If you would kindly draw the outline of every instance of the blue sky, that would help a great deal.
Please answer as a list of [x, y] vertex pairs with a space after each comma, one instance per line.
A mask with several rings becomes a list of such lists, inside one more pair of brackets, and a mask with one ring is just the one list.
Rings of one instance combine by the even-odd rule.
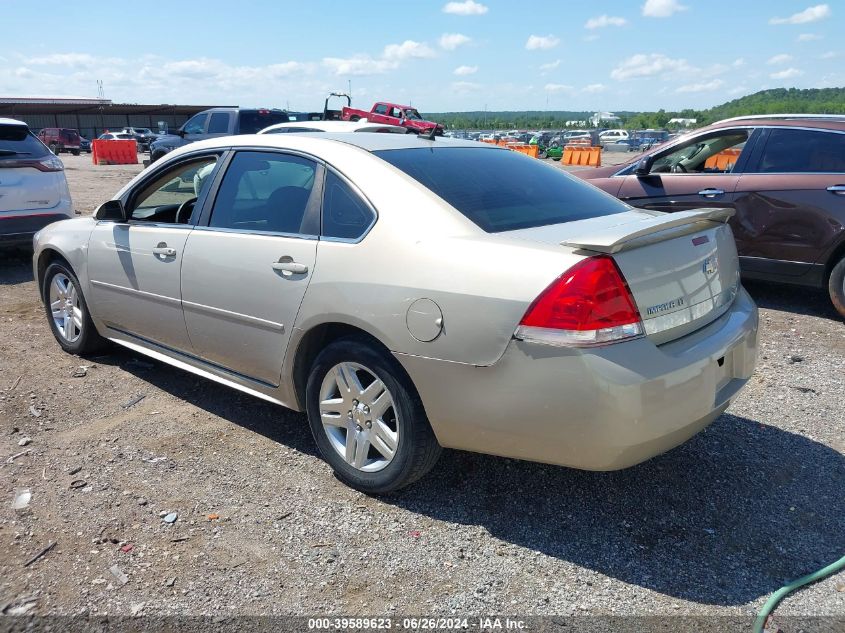
[[[148, 1], [138, 5], [77, 1], [38, 3], [8, 0], [2, 1], [3, 35], [0, 45], [0, 96], [97, 96], [96, 79], [103, 80], [106, 97], [122, 102], [151, 103], [228, 104], [320, 110], [326, 92], [346, 89], [350, 80], [356, 106], [368, 108], [374, 98], [410, 102], [423, 111], [572, 109], [576, 110], [645, 110], [707, 107], [764, 88], [845, 86], [843, 31], [845, 24], [845, 3], [778, 0], [649, 0], [596, 2], [473, 0], [408, 2], [300, 0], [183, 3]], [[51, 36], [38, 24], [43, 17], [59, 29]]]

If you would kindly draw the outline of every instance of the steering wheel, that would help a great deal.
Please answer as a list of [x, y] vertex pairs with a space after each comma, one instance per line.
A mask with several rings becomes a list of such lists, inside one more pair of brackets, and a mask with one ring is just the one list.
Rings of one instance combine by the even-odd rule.
[[673, 173], [688, 173], [688, 170], [680, 163], [676, 163], [678, 164], [673, 165], [672, 170]]
[[180, 204], [176, 212], [175, 217], [175, 223], [178, 224], [184, 223], [181, 218], [183, 212], [188, 211], [188, 218], [185, 218], [185, 221], [190, 218], [190, 214], [196, 201], [197, 201], [197, 197], [193, 197], [186, 200]]

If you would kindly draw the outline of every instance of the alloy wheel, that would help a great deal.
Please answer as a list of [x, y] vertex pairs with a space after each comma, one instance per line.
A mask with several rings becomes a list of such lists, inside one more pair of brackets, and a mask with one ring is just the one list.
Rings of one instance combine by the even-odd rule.
[[327, 372], [321, 384], [319, 405], [321, 424], [332, 447], [351, 467], [366, 472], [377, 472], [388, 466], [396, 454], [399, 443], [398, 413], [391, 394], [385, 385], [371, 370], [360, 364], [352, 362], [341, 362]]
[[50, 310], [56, 330], [66, 342], [71, 343], [77, 341], [82, 334], [83, 322], [82, 310], [80, 304], [79, 294], [74, 284], [68, 276], [58, 272], [53, 278], [50, 285], [49, 294]]

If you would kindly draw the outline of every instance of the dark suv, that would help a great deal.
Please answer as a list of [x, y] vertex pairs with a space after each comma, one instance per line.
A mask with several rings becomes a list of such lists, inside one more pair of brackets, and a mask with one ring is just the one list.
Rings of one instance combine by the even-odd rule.
[[253, 134], [271, 125], [297, 120], [284, 111], [277, 109], [250, 109], [234, 108], [214, 108], [200, 112], [192, 117], [174, 133], [160, 136], [150, 144], [151, 161], [155, 161], [174, 149], [195, 141], [222, 136], [238, 134]]
[[61, 128], [43, 128], [37, 135], [40, 140], [56, 155], [62, 152], [70, 152], [74, 155], [80, 155], [80, 136], [77, 129]]
[[845, 115], [762, 115], [728, 119], [700, 129], [651, 150], [646, 155], [624, 165], [574, 172], [580, 177], [634, 206], [671, 212], [704, 207], [729, 207], [736, 210], [730, 222], [737, 245], [744, 277], [827, 289], [835, 308], [845, 317]]

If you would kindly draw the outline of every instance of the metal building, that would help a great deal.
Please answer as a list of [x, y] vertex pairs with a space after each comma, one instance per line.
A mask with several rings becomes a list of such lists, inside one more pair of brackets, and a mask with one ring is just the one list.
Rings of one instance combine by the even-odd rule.
[[94, 139], [107, 130], [119, 130], [126, 126], [143, 127], [158, 131], [160, 122], [166, 124], [170, 130], [178, 127], [194, 114], [215, 106], [207, 105], [177, 105], [165, 104], [151, 105], [114, 103], [109, 99], [83, 98], [0, 97], [0, 116], [13, 118], [25, 121], [34, 132], [46, 127], [60, 127], [78, 129], [81, 135], [89, 139]]

